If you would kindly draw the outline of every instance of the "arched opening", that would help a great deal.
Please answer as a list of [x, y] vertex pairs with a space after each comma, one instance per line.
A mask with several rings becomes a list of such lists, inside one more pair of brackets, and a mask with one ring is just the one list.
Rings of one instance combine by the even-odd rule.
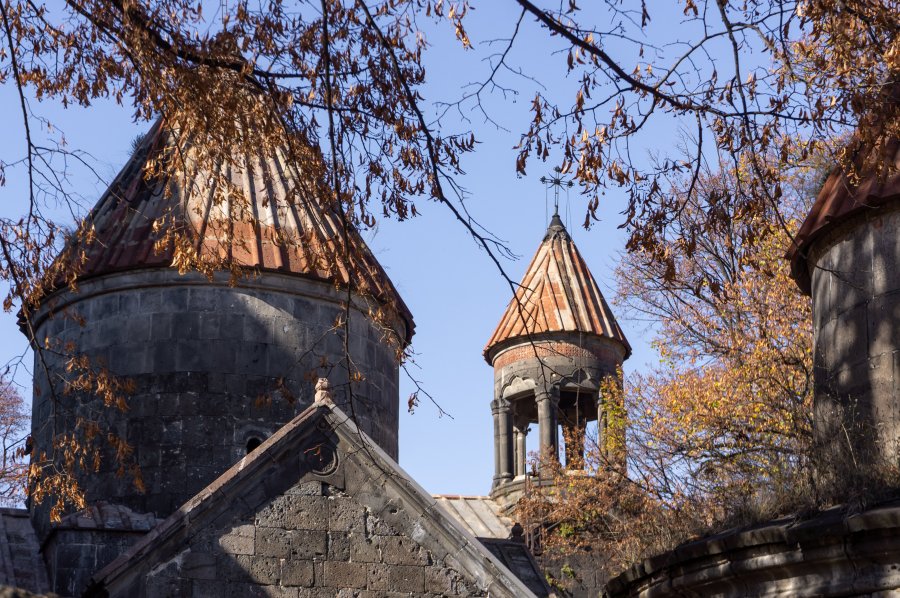
[[262, 440], [257, 437], [252, 437], [247, 441], [246, 448], [246, 453], [249, 454], [257, 448], [262, 444]]

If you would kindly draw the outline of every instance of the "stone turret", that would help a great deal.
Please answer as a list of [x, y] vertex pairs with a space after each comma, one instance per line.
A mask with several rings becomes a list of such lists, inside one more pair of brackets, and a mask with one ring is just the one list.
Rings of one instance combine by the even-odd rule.
[[895, 139], [878, 152], [860, 151], [856, 159], [861, 181], [855, 184], [838, 168], [826, 180], [789, 253], [793, 276], [802, 290], [811, 295], [813, 309], [815, 386], [814, 423], [823, 477], [844, 485], [856, 484], [854, 472], [866, 477], [886, 465], [897, 466], [900, 455], [900, 268], [900, 143]]
[[[83, 248], [86, 258], [78, 278], [78, 292], [63, 287], [46, 297], [32, 319], [34, 342], [49, 342], [62, 352], [88, 356], [91, 364], [135, 384], [124, 411], [101, 407], [98, 397], [63, 395], [67, 356], [45, 350], [36, 364], [33, 421], [34, 456], [50, 454], [54, 436], [76, 430], [78, 419], [102, 417], [101, 433], [113, 432], [132, 447], [131, 461], [139, 466], [145, 491], [137, 490], [130, 475], [117, 475], [118, 464], [108, 449], [103, 451], [97, 472], [80, 472], [79, 481], [89, 504], [101, 500], [164, 518], [314, 401], [313, 382], [321, 375], [331, 379], [334, 398], [393, 459], [398, 455], [398, 353], [413, 335], [413, 319], [388, 277], [355, 230], [345, 231], [338, 216], [305, 188], [300, 164], [292, 163], [283, 152], [240, 156], [227, 169], [228, 193], [215, 195], [211, 176], [191, 162], [194, 148], [178, 143], [187, 163], [182, 173], [145, 179], [145, 171], [175, 146], [175, 134], [162, 120], [153, 127], [89, 216], [97, 240]], [[180, 274], [173, 265], [174, 247], [165, 236], [173, 230], [183, 231], [198, 255], [224, 257], [241, 273], [236, 279], [228, 272]], [[334, 325], [342, 319], [351, 277], [354, 291], [350, 303], [350, 357], [364, 378], [353, 386], [353, 402], [350, 406], [342, 334]], [[32, 508], [32, 518], [42, 540], [48, 535], [48, 500]], [[330, 263], [318, 252], [330, 252], [335, 262]]]
[[606, 428], [607, 409], [600, 391], [602, 380], [608, 376], [616, 376], [623, 362], [631, 353], [630, 346], [578, 250], [558, 215], [554, 214], [545, 236], [520, 283], [519, 289], [484, 350], [485, 359], [494, 369], [494, 398], [491, 404], [494, 421], [495, 447], [495, 472], [492, 488], [492, 498], [514, 500], [521, 490], [526, 470], [526, 438], [532, 424], [537, 423], [541, 453], [554, 459], [559, 454], [559, 425], [568, 432], [565, 436], [575, 441], [565, 448], [566, 466], [580, 468], [585, 425], [597, 420], [601, 446]]

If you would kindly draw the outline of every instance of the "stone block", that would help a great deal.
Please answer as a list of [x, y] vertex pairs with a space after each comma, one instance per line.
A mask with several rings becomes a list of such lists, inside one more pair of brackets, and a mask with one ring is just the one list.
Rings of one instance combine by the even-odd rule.
[[201, 580], [197, 580], [193, 582], [190, 596], [193, 598], [220, 598], [226, 595], [226, 582], [221, 581]]
[[[258, 375], [259, 373], [268, 371], [268, 358], [269, 345], [257, 342], [249, 341], [243, 344], [241, 353], [237, 356], [235, 366], [236, 372], [240, 374]], [[267, 380], [268, 383], [272, 382]]]
[[273, 343], [273, 320], [253, 313], [252, 312], [244, 317], [243, 340], [250, 342], [268, 344]]
[[263, 556], [269, 556], [283, 558], [287, 558], [291, 556], [291, 533], [287, 530], [276, 528], [257, 527], [256, 532], [256, 543], [255, 541], [256, 554]]
[[405, 592], [424, 592], [424, 567], [418, 566], [412, 566], [377, 564], [370, 564], [368, 568], [367, 585], [370, 590]]
[[292, 537], [292, 548], [293, 558], [302, 559], [311, 559], [322, 558], [327, 555], [327, 534], [323, 531], [298, 530], [290, 532]]
[[199, 371], [205, 369], [203, 357], [207, 350], [200, 343], [182, 340], [175, 342], [175, 355], [176, 367], [180, 372]]
[[385, 536], [380, 538], [380, 542], [382, 561], [387, 564], [394, 565], [414, 565], [423, 566], [430, 563], [427, 551], [423, 550], [418, 544], [409, 538], [402, 536]]
[[287, 494], [276, 498], [256, 515], [256, 525], [292, 529], [323, 530], [327, 529], [327, 512], [324, 497], [304, 496], [299, 496]]
[[376, 563], [381, 562], [381, 556], [380, 547], [377, 542], [358, 535], [349, 537], [350, 545], [350, 560], [357, 562]]
[[220, 314], [213, 312], [200, 313], [199, 324], [199, 333], [198, 337], [205, 340], [218, 339], [220, 338], [220, 334], [221, 318]]
[[189, 289], [185, 288], [169, 288], [162, 292], [160, 300], [160, 310], [173, 313], [183, 313], [187, 310], [189, 294]]
[[320, 496], [324, 495], [324, 489], [322, 481], [306, 481], [297, 484], [288, 490], [287, 494], [303, 496]]
[[868, 343], [868, 357], [874, 357], [884, 354], [889, 354], [900, 349], [900, 333], [898, 333], [898, 323], [900, 323], [900, 291], [875, 297], [868, 305], [867, 313]]
[[365, 589], [367, 585], [368, 571], [369, 565], [364, 563], [341, 562], [335, 561], [326, 561], [324, 564], [324, 585], [334, 588], [350, 588]]
[[221, 293], [216, 287], [192, 287], [189, 293], [188, 310], [195, 312], [206, 312], [215, 311], [218, 307], [218, 298]]
[[219, 547], [224, 553], [235, 555], [252, 555], [255, 551], [255, 526], [251, 525], [241, 525], [230, 528], [216, 540]]
[[217, 578], [216, 559], [214, 555], [208, 553], [191, 551], [182, 557], [182, 562], [180, 575], [187, 578], [198, 580], [213, 580]]
[[313, 563], [307, 560], [283, 560], [281, 564], [281, 583], [285, 586], [310, 587], [314, 585], [315, 579]]
[[200, 314], [192, 312], [178, 312], [173, 314], [172, 330], [173, 338], [178, 339], [191, 340], [199, 338], [200, 322]]
[[110, 352], [109, 367], [110, 371], [116, 375], [121, 376], [128, 376], [137, 375], [152, 370], [152, 364], [147, 365], [148, 355], [147, 346], [130, 344], [118, 347]]
[[[328, 545], [327, 550], [327, 559], [335, 561], [346, 561], [350, 560], [350, 551], [351, 539], [346, 533], [340, 532], [329, 532], [327, 536]], [[361, 537], [359, 541], [363, 541]]]
[[430, 566], [425, 568], [424, 575], [424, 588], [426, 592], [442, 595], [456, 595], [456, 586], [455, 582], [458, 575], [443, 567]]
[[277, 558], [261, 556], [250, 556], [250, 571], [252, 579], [258, 583], [268, 585], [279, 585], [281, 578], [281, 559]]
[[162, 306], [162, 291], [158, 289], [144, 289], [139, 292], [139, 300], [140, 310], [145, 313], [149, 313], [158, 312]]
[[125, 313], [130, 315], [125, 318], [124, 335], [123, 339], [131, 344], [136, 343], [143, 343], [151, 339], [151, 325], [152, 321], [150, 317], [136, 310], [126, 310]]
[[251, 569], [251, 556], [247, 555], [240, 555], [220, 554], [216, 556], [216, 564], [218, 576], [222, 579], [232, 582], [248, 582], [252, 581], [250, 573]]
[[327, 500], [328, 510], [328, 529], [335, 532], [354, 532], [361, 533], [364, 531], [366, 522], [366, 512], [364, 507], [360, 505], [357, 501], [349, 498], [339, 497]]

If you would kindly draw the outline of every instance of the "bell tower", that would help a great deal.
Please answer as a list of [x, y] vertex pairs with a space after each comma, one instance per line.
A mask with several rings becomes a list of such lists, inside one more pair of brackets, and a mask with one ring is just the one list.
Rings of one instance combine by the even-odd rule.
[[602, 382], [607, 376], [617, 376], [620, 367], [631, 352], [630, 346], [559, 215], [555, 212], [545, 235], [520, 284], [484, 351], [485, 360], [494, 368], [494, 396], [491, 406], [494, 421], [495, 465], [491, 496], [503, 503], [514, 502], [523, 490], [527, 464], [526, 438], [532, 431], [538, 434], [540, 451], [545, 458], [559, 458], [561, 425], [570, 441], [565, 448], [565, 467], [581, 470], [586, 424], [596, 420], [602, 447], [608, 410], [601, 392]]

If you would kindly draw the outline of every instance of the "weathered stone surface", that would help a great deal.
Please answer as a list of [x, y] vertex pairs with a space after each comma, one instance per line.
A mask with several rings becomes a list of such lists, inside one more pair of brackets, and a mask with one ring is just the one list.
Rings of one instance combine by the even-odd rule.
[[604, 598], [665, 598], [679, 596], [721, 596], [727, 598], [774, 596], [822, 597], [855, 596], [888, 596], [900, 593], [900, 571], [896, 565], [900, 560], [900, 505], [896, 501], [850, 516], [843, 508], [833, 508], [807, 521], [781, 520], [747, 530], [735, 530], [682, 546], [637, 565], [609, 582], [603, 594]]
[[[59, 343], [72, 343], [97, 365], [133, 381], [137, 390], [128, 397], [128, 412], [104, 411], [111, 427], [132, 445], [134, 459], [145, 471], [146, 493], [135, 492], [130, 476], [118, 477], [118, 463], [108, 450], [102, 456], [100, 470], [79, 479], [89, 504], [101, 500], [118, 503], [140, 512], [166, 517], [246, 454], [248, 440], [266, 438], [313, 402], [313, 389], [307, 375], [323, 364], [343, 360], [343, 344], [331, 327], [342, 310], [343, 297], [330, 285], [313, 280], [272, 273], [241, 279], [236, 286], [229, 286], [226, 274], [211, 282], [196, 273], [182, 276], [172, 270], [160, 268], [106, 275], [82, 282], [78, 293], [62, 291], [47, 301], [55, 305], [52, 318], [48, 309], [36, 315], [37, 336]], [[351, 356], [365, 378], [354, 387], [365, 431], [394, 458], [397, 454], [398, 369], [393, 350], [368, 318], [368, 308], [358, 301], [351, 322]], [[33, 403], [33, 435], [36, 452], [50, 446], [50, 430], [74, 429], [74, 419], [100, 406], [97, 398], [61, 397], [64, 409], [55, 409], [47, 387], [41, 383]], [[33, 508], [33, 520], [41, 542], [49, 532], [48, 506], [51, 500]], [[296, 511], [300, 529], [326, 529], [328, 517], [314, 518]], [[338, 404], [346, 403], [339, 367], [332, 375]], [[66, 376], [64, 359], [50, 359], [51, 375]], [[61, 314], [78, 311], [85, 319], [85, 326], [73, 325]], [[45, 425], [56, 415], [56, 426]]]
[[900, 450], [900, 372], [895, 364], [900, 348], [900, 337], [896, 330], [900, 317], [900, 242], [900, 210], [894, 205], [862, 213], [836, 227], [812, 245], [809, 258], [813, 307], [815, 378], [815, 416], [817, 437], [821, 444], [820, 467], [825, 479], [837, 485], [851, 462], [861, 475], [885, 462], [895, 463]]
[[[375, 445], [361, 446], [366, 441], [343, 413], [330, 405], [312, 408], [213, 484], [211, 493], [197, 497], [157, 527], [149, 537], [97, 575], [93, 596], [107, 592], [109, 597], [201, 596], [211, 593], [198, 581], [209, 581], [222, 596], [379, 596], [494, 595], [505, 598], [531, 595], [490, 552], [460, 528]], [[326, 473], [316, 473], [307, 460], [297, 459], [311, 447], [331, 446], [337, 466]]]

